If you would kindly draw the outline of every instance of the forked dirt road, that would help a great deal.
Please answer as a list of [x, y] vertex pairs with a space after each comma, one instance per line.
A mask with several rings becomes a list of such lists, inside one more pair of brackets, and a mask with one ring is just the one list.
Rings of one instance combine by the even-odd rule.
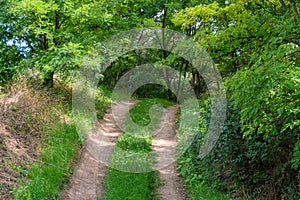
[[[105, 175], [107, 170], [107, 165], [113, 148], [119, 136], [122, 132], [116, 124], [111, 109], [109, 109], [102, 120], [99, 121], [99, 130], [88, 137], [84, 147], [80, 153], [77, 166], [76, 167], [69, 183], [67, 184], [62, 193], [62, 198], [66, 200], [101, 200], [104, 192], [103, 184]], [[160, 178], [163, 184], [158, 191], [160, 198], [164, 200], [183, 200], [187, 199], [186, 193], [184, 189], [182, 181], [178, 176], [176, 170], [176, 160], [175, 156], [176, 140], [175, 134], [176, 130], [176, 114], [179, 106], [172, 106], [164, 110], [164, 114], [159, 128], [154, 133], [152, 145], [153, 150], [157, 156], [156, 156], [157, 163], [152, 167], [160, 172]], [[128, 106], [132, 107], [137, 101], [131, 101], [127, 102], [119, 102], [115, 104], [119, 112], [115, 118], [118, 118], [122, 123], [126, 116], [126, 107]], [[90, 152], [94, 152], [92, 156]], [[106, 162], [100, 162], [104, 160]], [[92, 151], [96, 149], [97, 151]]]

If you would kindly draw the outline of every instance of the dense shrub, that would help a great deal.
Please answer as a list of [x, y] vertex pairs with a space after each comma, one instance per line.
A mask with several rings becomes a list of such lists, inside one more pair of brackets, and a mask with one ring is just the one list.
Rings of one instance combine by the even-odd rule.
[[[300, 69], [292, 63], [285, 55], [289, 48], [283, 45], [276, 53], [272, 52], [272, 55], [263, 52], [260, 56], [260, 61], [250, 69], [239, 70], [227, 83], [228, 104], [227, 117], [223, 131], [216, 146], [210, 154], [202, 160], [198, 159], [197, 157], [202, 141], [197, 138], [179, 163], [183, 173], [196, 174], [197, 180], [211, 184], [215, 188], [231, 194], [232, 197], [236, 198], [244, 196], [261, 199], [289, 199], [296, 200], [300, 198], [299, 152], [300, 114], [299, 103], [300, 95], [299, 87], [300, 75]], [[201, 119], [200, 126], [204, 123], [208, 127], [209, 115], [209, 108], [204, 113], [205, 120]], [[202, 128], [197, 137], [202, 138], [201, 135], [205, 134], [206, 130]], [[190, 160], [194, 162], [189, 162], [188, 166], [184, 167], [185, 163]], [[193, 168], [186, 171], [187, 167]]]
[[[217, 190], [230, 194], [235, 198], [249, 196], [261, 199], [299, 199], [299, 183], [300, 185], [299, 169], [292, 166], [294, 148], [299, 133], [296, 129], [292, 131], [287, 131], [281, 134], [265, 139], [263, 135], [256, 134], [250, 138], [243, 136], [240, 120], [239, 111], [229, 108], [227, 112], [227, 119], [225, 123], [224, 129], [215, 147], [211, 153], [202, 160], [198, 159], [198, 155], [202, 140], [195, 138], [194, 142], [184, 155], [179, 161], [179, 168], [187, 183], [200, 182], [204, 181], [205, 183], [210, 185]], [[197, 137], [202, 134], [206, 134], [201, 131]]]
[[3, 85], [12, 80], [12, 79], [17, 73], [19, 69], [19, 65], [22, 58], [23, 57], [24, 57], [17, 48], [18, 47], [12, 46], [10, 46], [5, 43], [0, 41], [0, 85]]

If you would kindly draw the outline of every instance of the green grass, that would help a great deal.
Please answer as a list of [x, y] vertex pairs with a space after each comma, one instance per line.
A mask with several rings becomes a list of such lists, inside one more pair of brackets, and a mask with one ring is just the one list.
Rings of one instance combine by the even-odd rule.
[[[149, 114], [149, 110], [152, 105], [159, 104], [164, 107], [172, 105], [170, 102], [159, 99], [143, 99], [134, 106], [130, 111], [130, 115], [135, 123], [139, 124], [141, 126], [147, 126], [146, 128], [136, 129], [128, 124], [127, 128], [125, 120], [125, 130], [127, 131], [120, 136], [116, 144], [116, 148], [112, 156], [111, 162], [111, 166], [106, 177], [105, 186], [106, 192], [104, 196], [104, 200], [154, 200], [158, 199], [157, 193], [157, 189], [160, 183], [157, 171], [151, 171], [151, 166], [154, 159], [150, 156], [152, 139], [149, 132], [158, 125], [160, 118], [163, 113], [159, 111], [158, 106], [152, 110], [153, 114], [152, 119]], [[142, 169], [149, 172], [133, 173]]]
[[153, 200], [158, 199], [156, 193], [156, 189], [158, 185], [158, 176], [156, 172], [141, 173], [132, 173], [119, 171], [114, 169], [110, 169], [108, 175], [105, 189], [107, 191], [105, 194], [104, 199], [109, 200]]
[[[219, 184], [216, 182], [211, 184], [211, 185], [203, 181], [203, 175], [199, 172], [203, 171], [201, 161], [197, 156], [199, 152], [198, 150], [198, 146], [193, 145], [186, 149], [185, 153], [181, 155], [177, 161], [178, 165], [178, 170], [181, 176], [184, 178], [187, 191], [191, 200], [231, 200], [227, 196], [216, 189]], [[206, 121], [209, 116], [209, 113], [207, 113], [208, 108], [207, 106], [208, 102], [205, 98], [201, 98], [203, 99], [199, 100], [200, 112], [201, 114], [199, 119], [198, 134], [205, 133], [207, 130]], [[184, 123], [181, 123], [181, 127], [178, 127], [177, 131], [183, 139], [184, 140], [184, 136], [188, 134], [190, 130], [190, 126], [189, 121], [185, 120]], [[192, 110], [187, 110], [186, 113], [181, 113], [179, 120], [186, 119], [187, 117], [191, 116], [191, 112], [195, 112]], [[200, 141], [197, 141], [197, 144], [201, 145]]]
[[131, 118], [135, 124], [136, 124], [140, 127], [133, 125], [127, 120], [129, 117], [128, 115], [126, 119], [124, 124], [125, 132], [131, 133], [133, 135], [141, 135], [146, 134], [150, 135], [150, 132], [159, 126], [159, 123], [161, 119], [161, 117], [163, 113], [162, 107], [166, 108], [174, 104], [174, 103], [163, 99], [151, 98], [144, 98], [146, 99], [142, 99], [142, 101], [138, 103], [131, 109], [129, 113]]
[[189, 195], [192, 200], [231, 200], [227, 196], [214, 189], [208, 185], [204, 183], [199, 181], [199, 182], [192, 184], [188, 185], [187, 188]]
[[75, 127], [76, 126], [72, 125], [65, 124], [60, 127], [54, 130], [49, 131], [46, 143], [47, 143], [47, 147], [43, 149], [40, 155], [42, 163], [36, 164], [33, 165], [28, 172], [28, 177], [29, 181], [24, 181], [13, 191], [15, 199], [20, 200], [34, 200], [57, 199], [60, 197], [60, 192], [64, 185], [68, 180], [70, 176], [72, 167], [72, 161], [76, 157], [78, 148], [81, 144]]
[[110, 105], [111, 101], [111, 91], [110, 91], [106, 88], [102, 86], [99, 86], [97, 89], [97, 91], [95, 97], [95, 105], [96, 115], [98, 119], [102, 119], [104, 115], [105, 112]]
[[[149, 109], [154, 105], [159, 105], [165, 108], [170, 106], [174, 104], [175, 103], [166, 100], [164, 99], [146, 98], [144, 99], [143, 99], [132, 108], [129, 113], [134, 122], [142, 126], [146, 126], [150, 124], [151, 120], [149, 113]], [[155, 121], [151, 123], [158, 125], [157, 124], [158, 122], [162, 113], [156, 113], [158, 118], [154, 118]], [[158, 111], [158, 109], [159, 107], [153, 109], [153, 111]]]

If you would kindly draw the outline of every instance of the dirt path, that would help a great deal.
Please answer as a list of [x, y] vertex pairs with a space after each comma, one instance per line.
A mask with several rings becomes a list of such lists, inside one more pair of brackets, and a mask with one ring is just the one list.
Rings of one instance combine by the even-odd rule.
[[176, 127], [177, 129], [176, 123], [178, 106], [176, 105], [165, 109], [161, 124], [161, 128], [156, 131], [152, 141], [152, 148], [155, 152], [157, 156], [156, 157], [156, 164], [152, 167], [159, 171], [160, 180], [164, 183], [158, 190], [158, 193], [161, 199], [166, 200], [184, 200], [188, 199], [188, 197], [184, 187], [183, 186], [183, 181], [178, 175], [176, 170], [177, 166], [176, 161], [176, 146], [177, 142], [176, 137]]
[[[89, 135], [87, 139], [84, 147], [80, 153], [77, 166], [76, 167], [69, 183], [65, 188], [62, 194], [63, 199], [68, 200], [102, 200], [101, 196], [104, 192], [103, 185], [104, 177], [107, 170], [107, 165], [104, 163], [109, 163], [109, 160], [116, 141], [121, 133], [121, 131], [116, 124], [111, 109], [109, 109], [102, 120], [99, 121], [99, 129], [94, 133]], [[182, 181], [178, 176], [176, 170], [176, 160], [175, 156], [176, 142], [175, 129], [176, 131], [176, 114], [179, 106], [173, 106], [164, 110], [164, 114], [159, 128], [154, 133], [152, 148], [157, 156], [157, 163], [153, 167], [154, 169], [158, 169], [160, 173], [160, 178], [164, 185], [159, 188], [158, 192], [162, 200], [183, 200], [187, 199], [186, 193], [183, 187]], [[127, 106], [131, 107], [137, 102], [135, 101], [117, 103], [115, 108], [119, 111], [115, 116], [123, 123], [126, 115]]]
[[[79, 156], [78, 163], [76, 167], [69, 183], [65, 188], [62, 194], [63, 199], [68, 200], [95, 200], [102, 199], [100, 194], [103, 194], [103, 180], [108, 166], [104, 163], [108, 163], [113, 148], [118, 137], [122, 131], [116, 125], [111, 109], [109, 109], [102, 120], [99, 121], [99, 129], [94, 133], [89, 135], [83, 148]], [[133, 101], [127, 102], [123, 101], [116, 104], [116, 108], [119, 112], [115, 115], [121, 122], [124, 121], [126, 114], [126, 107], [128, 106], [132, 107], [137, 101]]]

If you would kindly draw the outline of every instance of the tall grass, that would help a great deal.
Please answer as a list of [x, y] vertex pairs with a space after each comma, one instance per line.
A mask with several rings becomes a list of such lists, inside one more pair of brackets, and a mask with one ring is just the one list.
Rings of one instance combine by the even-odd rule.
[[41, 163], [34, 164], [29, 170], [28, 175], [29, 181], [25, 181], [24, 183], [20, 184], [18, 188], [14, 190], [14, 198], [17, 200], [24, 200], [28, 199], [33, 200], [54, 199], [58, 199], [60, 195], [60, 191], [63, 187], [64, 183], [67, 182], [71, 172], [72, 162], [77, 155], [77, 151], [81, 143], [77, 133], [74, 125], [63, 124], [65, 125], [60, 126], [53, 130], [49, 130], [46, 140], [47, 147], [43, 149], [40, 155], [41, 159]]
[[[45, 122], [42, 126], [42, 128], [47, 130], [41, 136], [42, 142], [40, 143], [41, 147], [41, 151], [39, 156], [40, 162], [33, 164], [26, 173], [27, 177], [19, 182], [19, 186], [13, 190], [14, 198], [18, 200], [28, 199], [32, 200], [53, 199], [60, 199], [60, 193], [64, 186], [68, 181], [71, 175], [73, 162], [77, 156], [78, 150], [82, 143], [78, 135], [75, 125], [69, 122], [69, 124], [58, 122], [55, 128], [48, 128]], [[98, 118], [102, 118], [105, 111], [109, 106], [110, 100], [110, 93], [104, 88], [98, 88], [95, 98], [95, 102], [96, 114]], [[71, 93], [68, 93], [64, 100], [64, 107], [58, 107], [57, 110], [62, 113], [71, 114], [71, 99], [68, 99]], [[50, 93], [57, 97], [66, 89], [60, 88], [54, 88]], [[34, 113], [38, 118], [40, 113]], [[36, 101], [39, 101], [38, 97]], [[48, 126], [52, 127], [52, 125]]]
[[41, 146], [43, 146], [45, 134], [45, 124], [50, 127], [54, 126], [61, 121], [64, 121], [64, 108], [62, 99], [63, 99], [62, 95], [58, 96], [50, 95], [50, 92], [38, 87], [34, 82], [29, 82], [24, 78], [18, 78], [15, 82], [5, 85], [5, 87], [1, 88], [0, 107], [0, 150], [1, 154], [0, 163], [0, 174], [2, 174], [0, 186], [0, 199], [13, 199], [12, 189], [17, 186], [20, 179], [27, 177], [28, 171], [32, 164], [37, 162]]

